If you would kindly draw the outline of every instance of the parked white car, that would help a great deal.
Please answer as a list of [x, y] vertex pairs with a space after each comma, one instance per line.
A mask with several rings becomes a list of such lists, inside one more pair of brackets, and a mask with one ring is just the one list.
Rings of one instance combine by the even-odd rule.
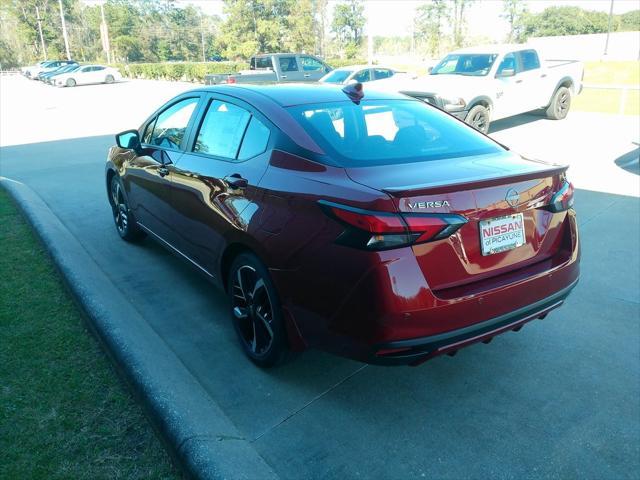
[[81, 85], [103, 83], [113, 83], [122, 79], [120, 72], [116, 68], [99, 65], [86, 65], [72, 72], [62, 74], [54, 77], [54, 85], [61, 87], [72, 87], [77, 85]]
[[573, 60], [548, 60], [541, 62], [536, 49], [523, 45], [490, 45], [457, 50], [447, 55], [431, 70], [430, 74], [413, 80], [396, 82], [392, 79], [378, 83], [377, 87], [391, 90], [421, 99], [454, 115], [483, 132], [487, 132], [491, 121], [539, 109], [545, 109], [548, 117], [552, 119], [564, 119], [568, 113], [572, 97], [582, 91], [583, 63]]
[[364, 65], [354, 65], [337, 68], [329, 72], [319, 80], [320, 83], [345, 84], [355, 82], [362, 83], [377, 80], [388, 79], [400, 73], [394, 69], [380, 66]]

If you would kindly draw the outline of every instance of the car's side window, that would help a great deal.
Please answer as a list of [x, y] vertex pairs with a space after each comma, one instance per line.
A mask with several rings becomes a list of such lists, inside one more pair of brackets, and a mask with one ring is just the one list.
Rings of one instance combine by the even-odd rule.
[[270, 135], [270, 130], [261, 122], [256, 117], [252, 117], [246, 130], [238, 156], [238, 160], [246, 160], [262, 153], [266, 150]]
[[540, 68], [540, 64], [538, 56], [535, 50], [525, 50], [520, 52], [519, 53], [520, 57], [523, 71], [533, 70]]
[[497, 71], [498, 75], [502, 73], [506, 70], [512, 70], [516, 73], [516, 58], [514, 53], [508, 53], [503, 59]]
[[371, 80], [370, 71], [369, 69], [366, 69], [359, 72], [354, 76], [354, 80], [361, 83], [363, 82], [367, 82]]
[[279, 57], [280, 68], [282, 72], [294, 72], [298, 71], [298, 67], [297, 62], [295, 57], [291, 56], [292, 57]]
[[81, 72], [88, 72], [92, 71], [92, 67], [85, 67], [81, 69]]
[[309, 56], [300, 56], [300, 60], [302, 67], [304, 71], [321, 71], [325, 68], [323, 64], [317, 60]]
[[98, 67], [94, 67], [93, 70], [96, 71], [100, 71], [105, 69], [105, 67], [101, 66], [96, 66]]
[[374, 76], [376, 80], [381, 79], [388, 78], [392, 76], [393, 76], [393, 72], [391, 70], [385, 69], [374, 69]]
[[150, 144], [153, 131], [157, 118], [158, 117], [155, 117], [148, 123], [145, 129], [145, 131], [142, 138], [142, 143], [145, 144]]
[[251, 116], [248, 111], [235, 105], [225, 102], [217, 100], [213, 100], [210, 104], [198, 132], [195, 144], [193, 148], [194, 152], [203, 153], [229, 159], [235, 159], [237, 155], [243, 135]]
[[156, 146], [174, 149], [179, 149], [184, 139], [189, 121], [200, 98], [195, 97], [181, 100], [171, 106], [159, 114], [156, 121], [151, 134], [147, 139], [147, 132], [145, 132], [145, 143]]

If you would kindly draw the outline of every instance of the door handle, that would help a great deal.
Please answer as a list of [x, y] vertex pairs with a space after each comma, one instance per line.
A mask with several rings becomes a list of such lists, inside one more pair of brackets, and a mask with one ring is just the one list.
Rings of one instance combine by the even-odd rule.
[[523, 81], [521, 78], [520, 80], [516, 80], [515, 84], [516, 83], [518, 83], [518, 84], [523, 82]]
[[304, 78], [309, 78], [311, 75], [312, 74], [304, 74]]
[[247, 179], [244, 178], [239, 174], [236, 173], [224, 178], [225, 181], [231, 189], [246, 188], [249, 183]]
[[541, 78], [546, 78], [547, 76], [547, 74], [543, 74], [542, 73]]
[[162, 177], [164, 177], [170, 173], [167, 167], [162, 166], [158, 168], [158, 174]]
[[285, 79], [288, 77], [285, 75], [281, 75], [281, 78]]

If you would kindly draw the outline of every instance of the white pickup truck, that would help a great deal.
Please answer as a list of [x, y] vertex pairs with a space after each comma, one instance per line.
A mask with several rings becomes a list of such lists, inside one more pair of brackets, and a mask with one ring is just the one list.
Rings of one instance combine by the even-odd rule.
[[458, 50], [446, 55], [425, 77], [394, 83], [393, 79], [385, 80], [385, 89], [390, 89], [421, 99], [450, 113], [483, 132], [487, 132], [491, 121], [539, 109], [546, 109], [546, 115], [552, 119], [564, 119], [569, 111], [572, 96], [580, 93], [582, 88], [583, 66], [581, 62], [570, 60], [547, 60], [542, 63], [536, 50], [525, 45], [492, 45], [483, 47], [475, 47]]

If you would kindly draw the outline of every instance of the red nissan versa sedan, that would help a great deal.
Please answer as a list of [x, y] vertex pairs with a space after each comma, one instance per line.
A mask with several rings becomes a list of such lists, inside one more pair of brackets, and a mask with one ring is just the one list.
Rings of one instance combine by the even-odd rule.
[[471, 343], [490, 340], [502, 332], [513, 330], [561, 305], [579, 278], [579, 244], [572, 187], [565, 175], [566, 167], [525, 159], [449, 115], [425, 103], [396, 94], [362, 91], [362, 86], [291, 85], [227, 85], [201, 88], [179, 95], [156, 111], [139, 129], [119, 133], [106, 163], [106, 183], [117, 231], [124, 240], [133, 241], [148, 235], [195, 266], [205, 277], [228, 292], [230, 315], [245, 353], [256, 364], [267, 367], [283, 361], [290, 352], [315, 347], [361, 361], [378, 364], [416, 364], [443, 353], [451, 354]]

